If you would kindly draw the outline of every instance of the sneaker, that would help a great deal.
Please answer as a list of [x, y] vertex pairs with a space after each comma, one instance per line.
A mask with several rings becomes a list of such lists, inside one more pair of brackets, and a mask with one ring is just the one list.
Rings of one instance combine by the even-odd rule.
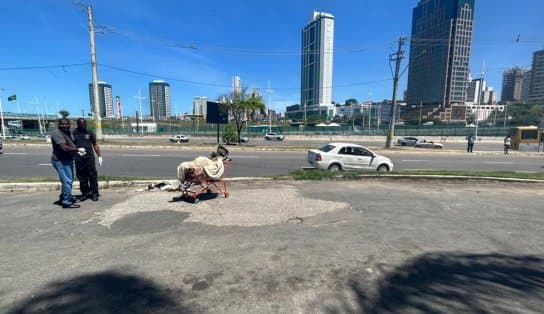
[[99, 199], [98, 195], [93, 195], [91, 198], [92, 201], [94, 202], [99, 200]]
[[62, 207], [65, 208], [80, 208], [80, 205], [76, 204], [63, 204]]

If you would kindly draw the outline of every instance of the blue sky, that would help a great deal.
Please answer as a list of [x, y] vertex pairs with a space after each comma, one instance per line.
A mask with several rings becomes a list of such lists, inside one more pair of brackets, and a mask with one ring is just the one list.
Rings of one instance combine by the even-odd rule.
[[[392, 92], [391, 72], [388, 60], [389, 53], [395, 50], [398, 36], [410, 36], [412, 10], [419, 0], [233, 0], [229, 1], [209, 0], [190, 1], [178, 0], [139, 1], [135, 0], [87, 0], [93, 6], [96, 26], [104, 26], [104, 34], [96, 34], [99, 79], [112, 84], [114, 96], [121, 96], [124, 114], [134, 116], [139, 103], [134, 97], [141, 89], [144, 114], [149, 114], [148, 83], [155, 79], [164, 79], [171, 84], [172, 104], [176, 113], [192, 112], [193, 96], [205, 96], [212, 99], [229, 92], [232, 75], [240, 75], [243, 86], [265, 90], [269, 80], [273, 90], [271, 108], [284, 112], [286, 105], [299, 103], [301, 30], [309, 20], [313, 10], [328, 12], [335, 16], [335, 46], [333, 77], [333, 100], [340, 103], [351, 97], [361, 101], [390, 99]], [[2, 97], [4, 111], [17, 112], [15, 102], [7, 103], [7, 96], [17, 94], [21, 112], [47, 111], [54, 114], [58, 109], [68, 109], [74, 116], [89, 111], [88, 84], [91, 78], [89, 42], [86, 12], [70, 0], [21, 0], [2, 2], [2, 47], [0, 51], [0, 87], [5, 90]], [[476, 0], [471, 66], [472, 73], [480, 73], [485, 59], [486, 78], [491, 86], [500, 92], [504, 68], [531, 65], [532, 52], [544, 48], [544, 0]], [[12, 69], [16, 67], [43, 66], [66, 65], [56, 68]], [[406, 88], [407, 70], [402, 77], [399, 88], [401, 92]], [[408, 64], [405, 58], [403, 68]]]

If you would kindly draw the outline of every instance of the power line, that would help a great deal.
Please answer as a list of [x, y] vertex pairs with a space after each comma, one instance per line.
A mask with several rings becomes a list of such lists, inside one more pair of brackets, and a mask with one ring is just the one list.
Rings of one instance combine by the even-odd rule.
[[88, 66], [91, 63], [87, 62], [85, 63], [61, 64], [59, 65], [40, 65], [26, 66], [8, 67], [4, 67], [0, 68], [0, 71], [21, 70], [27, 70], [42, 69], [61, 68], [64, 70], [68, 67]]

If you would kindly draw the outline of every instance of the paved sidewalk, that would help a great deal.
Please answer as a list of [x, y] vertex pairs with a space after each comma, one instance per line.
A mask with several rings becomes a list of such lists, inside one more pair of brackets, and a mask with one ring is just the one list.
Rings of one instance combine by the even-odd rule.
[[230, 183], [230, 198], [209, 196], [194, 204], [180, 200], [177, 193], [160, 191], [144, 192], [137, 187], [103, 189], [99, 202], [85, 201], [80, 209], [63, 209], [52, 204], [57, 192], [0, 193], [0, 299], [0, 313], [399, 313], [434, 312], [539, 313], [544, 305], [544, 249], [541, 242], [544, 237], [543, 184], [423, 180], [368, 179], [361, 181], [315, 182], [285, 181], [239, 181]]

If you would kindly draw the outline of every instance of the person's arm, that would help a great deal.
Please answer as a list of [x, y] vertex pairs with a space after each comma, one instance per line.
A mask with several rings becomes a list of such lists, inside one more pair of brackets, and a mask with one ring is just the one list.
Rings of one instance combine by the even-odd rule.
[[71, 153], [75, 153], [79, 150], [74, 146], [72, 146], [65, 143], [58, 143], [60, 148], [64, 151], [67, 152]]
[[93, 143], [93, 147], [98, 157], [101, 157], [101, 153], [99, 145], [97, 143]]

